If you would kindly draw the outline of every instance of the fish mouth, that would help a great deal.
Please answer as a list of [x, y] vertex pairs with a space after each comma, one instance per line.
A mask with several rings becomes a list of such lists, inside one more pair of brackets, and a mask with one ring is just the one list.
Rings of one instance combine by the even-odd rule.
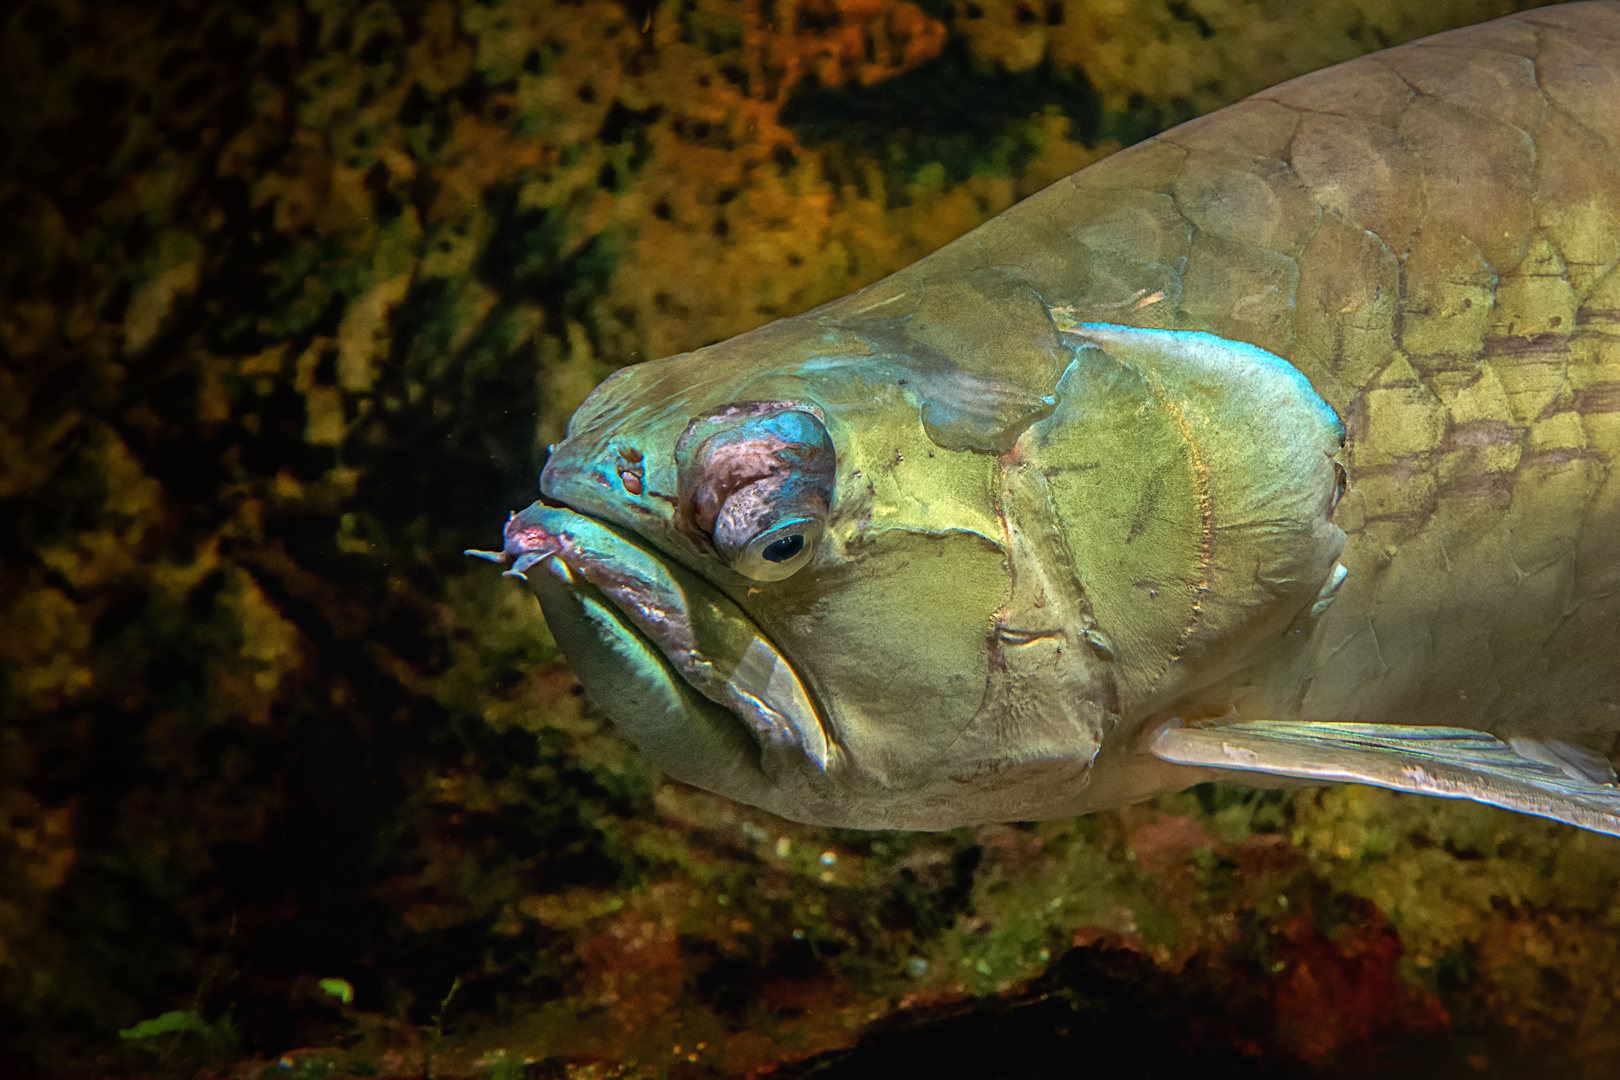
[[[714, 706], [720, 706], [748, 732], [757, 748], [757, 768], [767, 780], [787, 769], [826, 774], [842, 757], [803, 678], [737, 604], [693, 572], [664, 560], [600, 521], [565, 507], [536, 502], [506, 522], [503, 549], [497, 553], [472, 553], [509, 566], [505, 573], [526, 580], [539, 598], [547, 620], [584, 687], [619, 726], [679, 779], [711, 771], [715, 762], [689, 762], [687, 751], [736, 753], [734, 745], [702, 747], [703, 740], [672, 739], [673, 732], [648, 729], [648, 715], [628, 715], [642, 706], [625, 698], [625, 686], [617, 681], [627, 676], [656, 685], [665, 717], [681, 726], [714, 727]], [[758, 794], [734, 793], [755, 802]]]

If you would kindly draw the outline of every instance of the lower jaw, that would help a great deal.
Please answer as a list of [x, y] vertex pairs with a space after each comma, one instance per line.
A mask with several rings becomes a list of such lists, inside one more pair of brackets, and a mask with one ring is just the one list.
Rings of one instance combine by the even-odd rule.
[[[624, 697], [631, 691], [617, 684], [613, 671], [632, 671], [640, 702], [649, 686], [664, 685], [645, 705], [655, 715], [673, 708], [692, 717], [687, 722], [713, 728], [715, 711], [727, 718], [726, 727], [752, 731], [755, 771], [774, 776], [805, 767], [822, 774], [837, 763], [839, 755], [801, 678], [746, 614], [705, 579], [654, 554], [612, 528], [571, 510], [537, 503], [508, 520], [505, 551], [495, 558], [512, 561], [508, 573], [526, 579], [540, 598], [549, 622], [578, 626], [561, 644], [595, 698], [604, 702]], [[608, 711], [629, 731], [643, 729], [628, 701]], [[594, 656], [604, 650], [616, 657], [610, 662]], [[602, 673], [599, 679], [585, 679], [585, 669]], [[692, 768], [670, 767], [672, 774], [683, 775]]]
[[613, 604], [591, 586], [545, 571], [528, 574], [529, 587], [538, 599], [550, 631], [590, 699], [613, 721], [617, 729], [675, 779], [749, 803], [760, 803], [768, 797], [768, 781], [761, 768], [759, 748], [736, 715], [697, 692], [673, 670], [660, 650], [623, 617]]

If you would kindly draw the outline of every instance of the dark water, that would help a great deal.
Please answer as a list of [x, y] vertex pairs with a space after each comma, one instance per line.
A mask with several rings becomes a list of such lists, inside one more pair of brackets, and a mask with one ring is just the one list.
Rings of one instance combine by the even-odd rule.
[[1527, 818], [1350, 788], [1286, 796], [1207, 788], [1113, 815], [937, 835], [843, 833], [791, 825], [659, 778], [582, 699], [525, 593], [456, 553], [495, 542], [504, 513], [530, 502], [543, 451], [589, 388], [615, 367], [720, 339], [874, 281], [1109, 150], [1297, 73], [1511, 8], [1497, 4], [803, 0], [483, 3], [27, 3], [8, 12], [0, 45], [0, 611], [0, 1076], [742, 1076], [780, 1063], [778, 1075], [1055, 1077], [1128, 1065], [1135, 1075], [1614, 1075], [1620, 856], [1613, 841]]

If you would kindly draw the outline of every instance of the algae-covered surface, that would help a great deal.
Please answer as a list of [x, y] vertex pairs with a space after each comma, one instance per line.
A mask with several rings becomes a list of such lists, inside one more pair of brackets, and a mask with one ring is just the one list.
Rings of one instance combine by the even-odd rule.
[[1620, 841], [1502, 812], [1351, 787], [1268, 794], [1215, 786], [1084, 819], [916, 835], [848, 832], [796, 826], [661, 778], [581, 696], [526, 592], [458, 552], [496, 544], [503, 515], [530, 502], [545, 448], [592, 385], [618, 366], [698, 346], [826, 301], [898, 268], [1051, 181], [1131, 141], [1300, 72], [1512, 8], [1503, 2], [1366, 0], [758, 0], [176, 3], [60, 0], [9, 7], [0, 44], [0, 694], [0, 1076], [531, 1077], [949, 1076], [1212, 1075], [1620, 1075]]

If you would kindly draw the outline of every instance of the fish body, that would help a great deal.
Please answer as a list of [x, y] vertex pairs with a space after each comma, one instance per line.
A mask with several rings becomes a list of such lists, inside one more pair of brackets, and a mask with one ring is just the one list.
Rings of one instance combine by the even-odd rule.
[[1095, 811], [1216, 777], [1266, 783], [1342, 779], [1472, 798], [1620, 833], [1620, 806], [1607, 762], [1620, 722], [1620, 4], [1604, 0], [1532, 11], [1399, 47], [1290, 82], [1111, 156], [1055, 184], [916, 264], [846, 298], [704, 349], [618, 372], [581, 406], [541, 477], [544, 499], [511, 519], [500, 560], [527, 579], [588, 692], [672, 775], [799, 820], [858, 827], [938, 828]]

